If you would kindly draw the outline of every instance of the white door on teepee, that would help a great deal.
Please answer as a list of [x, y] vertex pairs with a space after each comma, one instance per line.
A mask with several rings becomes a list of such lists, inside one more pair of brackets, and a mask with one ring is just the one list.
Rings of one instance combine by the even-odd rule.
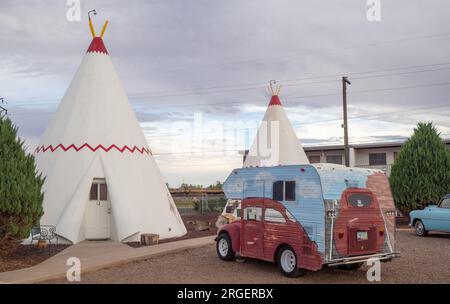
[[110, 228], [111, 216], [110, 218], [111, 210], [110, 203], [108, 199], [107, 185], [104, 180], [94, 180], [94, 181], [91, 187], [89, 198], [88, 205], [86, 209], [85, 221], [85, 227], [86, 231], [85, 233], [86, 239], [90, 240], [109, 239], [111, 236], [110, 232]]

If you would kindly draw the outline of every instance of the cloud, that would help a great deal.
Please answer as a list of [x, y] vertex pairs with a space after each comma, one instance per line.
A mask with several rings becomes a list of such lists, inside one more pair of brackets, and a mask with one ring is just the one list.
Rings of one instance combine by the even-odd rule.
[[38, 139], [43, 133], [47, 125], [47, 121], [53, 114], [53, 112], [43, 110], [39, 110], [24, 108], [12, 108], [9, 112], [9, 116], [18, 128], [18, 132], [20, 137], [27, 139]]
[[[0, 4], [0, 92], [9, 102], [9, 106], [21, 106], [10, 111], [23, 136], [35, 141], [40, 137], [51, 116], [44, 113], [52, 111], [68, 86], [91, 39], [86, 22], [87, 11], [95, 7], [100, 14], [93, 19], [97, 29], [106, 17], [111, 21], [104, 39], [115, 66], [151, 144], [163, 150], [173, 145], [174, 136], [151, 138], [169, 133], [173, 122], [190, 121], [195, 113], [203, 113], [206, 119], [228, 121], [260, 121], [269, 99], [266, 87], [270, 79], [276, 79], [282, 84], [281, 99], [299, 137], [305, 144], [339, 142], [341, 135], [342, 102], [340, 77], [348, 74], [352, 82], [348, 90], [351, 141], [380, 140], [408, 136], [417, 121], [433, 120], [444, 134], [450, 134], [450, 122], [447, 118], [450, 85], [431, 86], [438, 83], [449, 82], [450, 65], [420, 66], [447, 62], [450, 51], [449, 35], [443, 30], [450, 27], [449, 11], [450, 1], [440, 0], [412, 3], [406, 0], [382, 1], [382, 21], [370, 23], [366, 19], [366, 1], [350, 1], [246, 0], [213, 1], [139, 0], [128, 2], [116, 0], [82, 0], [82, 22], [68, 22], [66, 1], [24, 1], [2, 0]], [[189, 174], [186, 168], [183, 174], [189, 178], [214, 181], [226, 173]], [[170, 184], [181, 182], [174, 169], [170, 175]], [[206, 142], [215, 142], [221, 138], [209, 133]], [[376, 70], [387, 70], [379, 73], [362, 73]], [[191, 156], [179, 157], [188, 163]], [[407, 66], [418, 66], [410, 69], [396, 70]], [[227, 135], [224, 140], [233, 142]], [[241, 156], [235, 155], [237, 163]], [[215, 165], [221, 167], [218, 159]]]

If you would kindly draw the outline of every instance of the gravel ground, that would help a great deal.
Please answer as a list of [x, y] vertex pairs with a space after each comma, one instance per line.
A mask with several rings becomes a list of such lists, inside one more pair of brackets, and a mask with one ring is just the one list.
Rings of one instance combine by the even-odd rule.
[[[248, 259], [232, 262], [222, 262], [216, 255], [214, 245], [201, 248], [193, 249], [167, 255], [163, 257], [157, 257], [143, 261], [135, 262], [82, 275], [82, 283], [256, 283], [349, 283], [369, 283], [366, 279], [366, 265], [357, 271], [347, 271], [335, 269], [327, 269], [316, 272], [309, 272], [303, 277], [291, 279], [282, 276], [274, 264], [256, 260]], [[450, 283], [450, 234], [432, 234], [428, 237], [424, 238], [417, 237], [412, 230], [402, 229], [397, 232], [397, 251], [401, 251], [401, 257], [387, 263], [382, 263], [381, 274], [381, 283]], [[48, 282], [51, 283], [65, 283], [64, 280]]]

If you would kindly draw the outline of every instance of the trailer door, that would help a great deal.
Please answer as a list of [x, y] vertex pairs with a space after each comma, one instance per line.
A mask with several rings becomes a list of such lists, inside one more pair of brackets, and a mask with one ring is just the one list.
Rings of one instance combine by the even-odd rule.
[[262, 180], [258, 180], [254, 181], [252, 180], [248, 180], [250, 181], [245, 181], [244, 184], [243, 198], [263, 198], [264, 196], [264, 181]]

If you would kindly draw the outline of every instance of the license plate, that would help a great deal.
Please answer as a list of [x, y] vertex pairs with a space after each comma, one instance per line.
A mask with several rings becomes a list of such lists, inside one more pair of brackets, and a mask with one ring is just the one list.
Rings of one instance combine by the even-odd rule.
[[357, 241], [364, 241], [368, 240], [368, 232], [366, 231], [358, 231], [357, 234]]

